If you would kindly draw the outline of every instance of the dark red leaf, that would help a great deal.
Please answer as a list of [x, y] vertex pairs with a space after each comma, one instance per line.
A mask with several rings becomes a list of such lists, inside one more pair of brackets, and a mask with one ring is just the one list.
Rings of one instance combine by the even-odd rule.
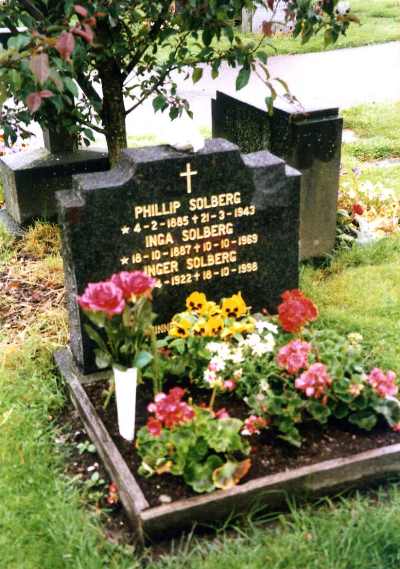
[[59, 53], [62, 58], [69, 61], [75, 47], [75, 40], [74, 35], [70, 32], [63, 32], [58, 39], [55, 47]]
[[76, 4], [78, 5], [74, 5], [75, 12], [81, 16], [86, 18], [88, 15], [88, 10], [84, 7], [82, 5]]

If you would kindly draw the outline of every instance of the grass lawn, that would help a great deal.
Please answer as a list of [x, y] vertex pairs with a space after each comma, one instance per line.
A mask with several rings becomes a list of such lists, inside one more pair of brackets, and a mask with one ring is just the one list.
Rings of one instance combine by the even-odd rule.
[[[88, 487], [65, 472], [70, 450], [69, 445], [59, 445], [59, 418], [66, 403], [66, 394], [52, 363], [52, 350], [66, 341], [66, 317], [59, 295], [62, 288], [62, 271], [57, 232], [50, 225], [38, 224], [17, 246], [4, 231], [0, 231], [0, 277], [2, 282], [28, 284], [33, 291], [49, 289], [49, 302], [30, 308], [29, 296], [19, 303], [15, 285], [1, 291], [0, 304], [0, 568], [10, 569], [135, 569], [144, 565], [133, 555], [131, 546], [104, 531], [107, 512], [98, 510]], [[235, 521], [229, 531], [223, 528], [209, 538], [182, 538], [161, 556], [147, 564], [148, 569], [241, 569], [245, 566], [254, 569], [398, 569], [400, 561], [399, 519], [400, 515], [400, 490], [394, 482], [375, 493], [371, 492], [331, 501], [326, 500], [313, 507], [293, 507], [290, 515], [275, 516], [273, 525], [265, 525], [266, 516], [250, 516]], [[301, 274], [302, 288], [315, 300], [320, 310], [320, 325], [334, 327], [339, 330], [360, 332], [370, 348], [371, 360], [385, 369], [391, 368], [400, 375], [400, 237], [392, 237], [363, 248], [358, 247], [336, 254], [329, 265], [322, 268], [304, 263]], [[398, 105], [376, 106], [344, 112], [346, 127], [354, 130], [366, 146], [378, 136], [388, 144], [393, 141], [392, 131], [400, 118]], [[400, 191], [400, 167], [367, 168], [349, 144], [344, 149], [345, 168], [362, 167], [362, 177], [383, 183]], [[22, 253], [17, 262], [16, 249]]]
[[[346, 36], [340, 38], [337, 43], [328, 47], [328, 50], [362, 46], [398, 40], [400, 39], [400, 4], [399, 0], [352, 0], [351, 4], [353, 12], [359, 17], [362, 25], [354, 24], [351, 25]], [[272, 43], [276, 50], [277, 54], [289, 54], [315, 52], [324, 51], [323, 38], [319, 36], [312, 38], [308, 43], [301, 45], [301, 40], [283, 36], [274, 38]], [[255, 35], [249, 34], [244, 34], [245, 37], [250, 37]]]
[[[55, 443], [58, 432], [54, 430], [54, 421], [64, 406], [65, 394], [53, 369], [51, 354], [56, 344], [64, 341], [65, 334], [59, 337], [50, 332], [54, 327], [53, 316], [46, 313], [41, 317], [41, 328], [37, 328], [35, 319], [24, 333], [22, 342], [13, 331], [3, 327], [1, 335], [0, 410], [0, 543], [2, 547], [2, 567], [9, 569], [113, 568], [124, 569], [137, 567], [130, 547], [110, 542], [101, 531], [102, 515], [88, 502], [83, 488], [64, 474], [65, 450]], [[400, 560], [400, 539], [398, 535], [398, 518], [400, 514], [400, 493], [394, 485], [387, 495], [357, 497], [333, 503], [327, 502], [320, 508], [295, 508], [291, 517], [282, 516], [272, 528], [241, 519], [233, 533], [219, 532], [215, 539], [195, 541], [179, 550], [179, 555], [168, 555], [149, 564], [152, 569], [172, 568], [181, 569], [242, 568], [244, 563], [253, 568], [261, 567], [293, 569], [306, 565], [311, 568], [396, 569]], [[400, 240], [392, 238], [363, 249], [356, 248], [338, 255], [327, 270], [305, 265], [302, 272], [303, 287], [318, 303], [321, 313], [321, 324], [363, 332], [376, 363], [400, 371], [400, 347], [398, 343], [400, 328]], [[46, 231], [40, 224], [22, 246], [36, 253], [30, 267], [31, 277], [40, 284], [46, 276], [42, 266], [54, 262], [55, 251], [34, 249], [35, 237]], [[2, 267], [12, 264], [12, 242], [2, 237]]]
[[386, 187], [395, 190], [400, 197], [400, 102], [394, 103], [367, 104], [341, 111], [344, 119], [344, 128], [352, 130], [358, 138], [354, 141], [343, 145], [342, 154], [342, 162], [347, 175], [351, 175], [351, 169], [356, 168], [361, 171], [360, 180], [364, 181], [369, 180], [374, 183], [381, 183]]

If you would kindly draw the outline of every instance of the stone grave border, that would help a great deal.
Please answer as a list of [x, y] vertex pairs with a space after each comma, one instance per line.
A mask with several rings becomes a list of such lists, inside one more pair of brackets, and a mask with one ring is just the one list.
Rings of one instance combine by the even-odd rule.
[[75, 366], [71, 352], [67, 347], [55, 352], [55, 361], [68, 387], [72, 401], [79, 413], [87, 431], [105, 465], [112, 479], [118, 486], [121, 500], [131, 524], [138, 545], [142, 546], [147, 538], [165, 537], [170, 533], [189, 528], [195, 523], [209, 523], [236, 513], [248, 511], [255, 505], [273, 508], [283, 508], [287, 503], [287, 496], [311, 499], [334, 494], [344, 490], [358, 488], [381, 481], [388, 477], [400, 475], [400, 444], [394, 444], [356, 454], [350, 457], [329, 460], [292, 470], [258, 478], [225, 491], [216, 491], [212, 493], [179, 500], [166, 505], [150, 507], [139, 485], [109, 434], [86, 393], [83, 386], [105, 378], [104, 372], [83, 376]]

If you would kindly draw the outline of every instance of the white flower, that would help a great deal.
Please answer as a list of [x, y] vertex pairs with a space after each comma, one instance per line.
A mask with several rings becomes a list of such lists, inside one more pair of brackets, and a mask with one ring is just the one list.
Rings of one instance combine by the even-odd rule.
[[265, 343], [269, 346], [269, 350], [267, 351], [271, 352], [274, 350], [276, 342], [275, 343], [275, 339], [272, 334], [268, 334], [264, 339], [264, 343]]
[[203, 375], [204, 381], [205, 381], [211, 385], [212, 385], [216, 382], [217, 378], [215, 371], [212, 371], [208, 369], [206, 370], [205, 370]]
[[270, 322], [264, 320], [260, 320], [256, 322], [256, 330], [260, 333], [266, 330], [274, 334], [278, 333], [278, 327]]
[[344, 0], [342, 0], [338, 2], [338, 3], [335, 10], [336, 15], [343, 16], [347, 15], [351, 12], [351, 7], [349, 2]]
[[263, 355], [272, 351], [270, 344], [262, 342], [260, 342], [260, 343], [251, 347], [253, 355], [258, 356], [258, 357]]
[[220, 359], [226, 360], [230, 359], [230, 349], [228, 345], [224, 342], [211, 342], [206, 345], [206, 349], [212, 353], [216, 354]]
[[221, 342], [209, 342], [206, 346], [206, 348], [209, 352], [213, 353], [217, 353], [219, 351], [221, 344]]
[[218, 372], [224, 370], [225, 366], [225, 362], [223, 358], [220, 357], [220, 355], [215, 355], [210, 361], [208, 365], [209, 370], [214, 372]]
[[263, 392], [267, 392], [271, 389], [270, 388], [269, 384], [267, 380], [262, 380], [260, 383], [260, 390]]
[[244, 359], [242, 350], [241, 348], [237, 348], [237, 349], [231, 352], [230, 359], [232, 362], [237, 364], [243, 362]]
[[260, 335], [255, 333], [253, 333], [249, 335], [244, 342], [244, 343], [252, 348], [256, 346], [262, 342]]

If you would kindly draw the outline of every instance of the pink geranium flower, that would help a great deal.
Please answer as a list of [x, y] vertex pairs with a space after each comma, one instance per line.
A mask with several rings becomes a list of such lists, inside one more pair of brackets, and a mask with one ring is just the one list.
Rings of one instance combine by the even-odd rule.
[[316, 399], [324, 397], [326, 393], [326, 389], [332, 384], [332, 380], [329, 376], [326, 365], [319, 363], [313, 363], [307, 371], [303, 372], [300, 377], [295, 380], [295, 387], [304, 392], [307, 397], [312, 397]]
[[220, 420], [230, 418], [230, 416], [228, 412], [225, 408], [222, 408], [220, 409], [214, 413], [215, 418], [219, 419]]
[[368, 381], [378, 395], [383, 398], [396, 395], [398, 392], [398, 388], [395, 382], [396, 380], [396, 375], [393, 371], [389, 371], [385, 374], [382, 370], [378, 368], [374, 368], [368, 376]]
[[261, 417], [254, 415], [249, 416], [244, 422], [244, 427], [240, 433], [245, 436], [250, 436], [256, 434], [260, 434], [261, 429], [263, 429], [268, 425], [267, 420]]
[[108, 281], [106, 282], [90, 283], [85, 290], [82, 296], [79, 296], [77, 300], [82, 309], [94, 312], [100, 312], [104, 313], [109, 317], [122, 313], [125, 307], [125, 302], [122, 290], [112, 282]]
[[147, 408], [150, 413], [154, 413], [156, 418], [161, 424], [168, 428], [172, 428], [176, 425], [180, 425], [193, 419], [195, 415], [193, 408], [189, 405], [181, 400], [185, 392], [182, 388], [177, 387], [170, 390], [168, 394], [162, 393], [157, 394], [153, 403], [149, 404]]
[[126, 300], [130, 300], [133, 295], [138, 296], [150, 296], [153, 289], [156, 283], [156, 279], [147, 275], [147, 274], [141, 271], [135, 271], [129, 272], [123, 271], [112, 276], [111, 281], [123, 291], [124, 297]]
[[312, 348], [310, 343], [299, 340], [293, 340], [288, 344], [281, 348], [278, 353], [277, 360], [279, 366], [284, 369], [290, 374], [297, 374], [301, 369], [305, 369], [308, 365], [308, 357]]
[[147, 428], [151, 435], [155, 437], [159, 437], [161, 434], [162, 430], [162, 426], [161, 422], [157, 419], [153, 417], [150, 417], [147, 422]]

